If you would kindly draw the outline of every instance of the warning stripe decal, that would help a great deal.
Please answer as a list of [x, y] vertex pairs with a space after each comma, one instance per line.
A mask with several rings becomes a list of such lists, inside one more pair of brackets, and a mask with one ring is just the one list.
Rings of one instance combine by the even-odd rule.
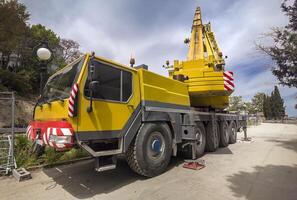
[[234, 86], [233, 72], [229, 71], [225, 71], [223, 74], [224, 78], [224, 89], [227, 91], [234, 91], [235, 84]]
[[69, 101], [68, 110], [68, 116], [70, 117], [74, 117], [75, 113], [75, 101], [78, 91], [78, 85], [79, 84], [75, 83], [72, 88], [71, 92], [70, 93]]

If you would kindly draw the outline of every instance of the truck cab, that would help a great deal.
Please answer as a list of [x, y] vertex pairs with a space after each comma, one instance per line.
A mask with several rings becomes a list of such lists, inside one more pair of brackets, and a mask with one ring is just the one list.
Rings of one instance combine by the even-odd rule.
[[[122, 146], [119, 138], [123, 129], [131, 117], [134, 116], [139, 109], [140, 97], [137, 70], [119, 64], [102, 58], [96, 57], [92, 57], [92, 65], [94, 69], [91, 80], [89, 69], [91, 56], [86, 54], [50, 77], [47, 82], [40, 98], [34, 110], [34, 120], [28, 128], [28, 136], [33, 139], [39, 137], [39, 144], [47, 144], [53, 147], [62, 149], [73, 146], [75, 141], [92, 141], [109, 138], [115, 148], [111, 151], [121, 150]], [[95, 82], [97, 83], [91, 92], [90, 87]], [[70, 143], [63, 141], [59, 137], [60, 136]], [[35, 128], [41, 125], [41, 129]], [[93, 151], [91, 148], [87, 150]]]
[[[54, 74], [49, 78], [34, 110], [34, 119], [27, 128], [28, 139], [34, 140], [41, 146], [49, 146], [59, 150], [66, 150], [79, 145], [96, 158], [96, 169], [100, 171], [115, 168], [115, 155], [131, 152], [131, 146], [135, 142], [137, 133], [142, 129], [147, 129], [147, 123], [155, 123], [153, 129], [148, 131], [156, 131], [145, 140], [146, 153], [152, 156], [150, 162], [163, 163], [165, 160], [153, 161], [160, 156], [165, 157], [168, 162], [172, 151], [172, 141], [181, 142], [181, 136], [173, 137], [173, 129], [178, 131], [179, 127], [166, 123], [173, 120], [181, 121], [176, 116], [170, 117], [170, 112], [189, 112], [190, 106], [187, 85], [179, 81], [164, 77], [142, 68], [136, 68], [128, 67], [106, 59], [92, 55], [86, 54]], [[164, 112], [157, 112], [153, 109], [160, 109]], [[109, 163], [103, 166], [99, 163]]]

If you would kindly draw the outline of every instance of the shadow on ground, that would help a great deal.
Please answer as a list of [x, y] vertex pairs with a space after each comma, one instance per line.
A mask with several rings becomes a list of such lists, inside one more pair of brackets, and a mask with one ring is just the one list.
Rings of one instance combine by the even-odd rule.
[[[287, 149], [292, 150], [296, 152], [297, 152], [297, 139], [290, 139], [292, 140], [284, 139], [270, 139], [272, 140], [267, 140], [267, 141], [276, 143], [279, 146]], [[296, 198], [297, 200], [297, 197]]]
[[231, 150], [227, 147], [223, 147], [225, 148], [220, 148], [218, 149], [214, 152], [208, 152], [208, 154], [233, 154]]
[[[94, 163], [92, 159], [90, 160], [84, 161], [76, 163], [69, 165], [60, 166], [47, 169], [43, 170], [45, 174], [53, 179], [52, 183], [46, 187], [46, 190], [50, 190], [54, 188], [58, 185], [60, 185], [69, 193], [76, 198], [83, 199], [92, 197], [96, 195], [104, 193], [106, 194], [137, 181], [141, 181], [147, 179], [143, 177], [138, 175], [131, 170], [127, 164], [124, 159], [118, 159], [117, 168], [113, 170], [97, 173], [94, 169]], [[182, 160], [178, 158], [173, 158], [168, 170], [182, 163]]]
[[296, 200], [297, 196], [297, 165], [293, 166], [279, 165], [269, 165], [265, 166], [258, 166], [254, 167], [254, 171], [249, 172], [241, 171], [235, 174], [228, 177], [227, 179], [230, 183], [230, 187], [236, 198], [244, 197], [249, 200], [259, 199], [264, 200], [272, 200], [276, 199], [289, 200]]

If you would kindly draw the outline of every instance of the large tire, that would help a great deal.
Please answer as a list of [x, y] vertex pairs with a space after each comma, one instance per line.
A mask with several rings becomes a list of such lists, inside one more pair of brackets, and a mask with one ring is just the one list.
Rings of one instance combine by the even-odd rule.
[[229, 130], [228, 129], [229, 135], [229, 143], [232, 144], [236, 143], [237, 139], [237, 129], [235, 121], [231, 121], [228, 128]]
[[126, 153], [126, 159], [131, 169], [137, 173], [144, 176], [149, 177], [153, 177], [163, 173], [166, 169], [170, 161], [172, 152], [172, 137], [170, 129], [166, 123], [145, 123], [140, 129], [135, 139], [131, 143]]
[[213, 130], [212, 124], [210, 121], [206, 127], [206, 151], [210, 152], [214, 152], [219, 146], [220, 139], [220, 135], [218, 129], [218, 123], [215, 123], [215, 127], [216, 126]]
[[220, 136], [220, 145], [218, 146], [223, 147], [227, 147], [229, 143], [229, 137], [230, 137], [228, 124], [227, 121], [221, 121], [220, 124], [219, 128]]
[[[206, 134], [204, 124], [202, 122], [198, 122], [197, 125], [197, 131], [196, 136], [197, 134], [196, 152], [196, 158], [199, 158], [203, 156], [205, 151], [206, 141]], [[192, 145], [188, 145], [183, 149], [182, 153], [184, 157], [188, 159], [192, 159]]]

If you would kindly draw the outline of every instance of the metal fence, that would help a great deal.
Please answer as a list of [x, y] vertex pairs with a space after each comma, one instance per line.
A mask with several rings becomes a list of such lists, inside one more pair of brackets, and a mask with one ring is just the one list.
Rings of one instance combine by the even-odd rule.
[[12, 170], [13, 169], [17, 167], [16, 164], [14, 156], [14, 145], [15, 125], [15, 97], [14, 92], [0, 92], [0, 101], [2, 101], [9, 102], [11, 106], [11, 113], [1, 113], [11, 117], [11, 127], [8, 129], [6, 129], [10, 131], [4, 132], [4, 133], [0, 135], [0, 174], [9, 174]]

